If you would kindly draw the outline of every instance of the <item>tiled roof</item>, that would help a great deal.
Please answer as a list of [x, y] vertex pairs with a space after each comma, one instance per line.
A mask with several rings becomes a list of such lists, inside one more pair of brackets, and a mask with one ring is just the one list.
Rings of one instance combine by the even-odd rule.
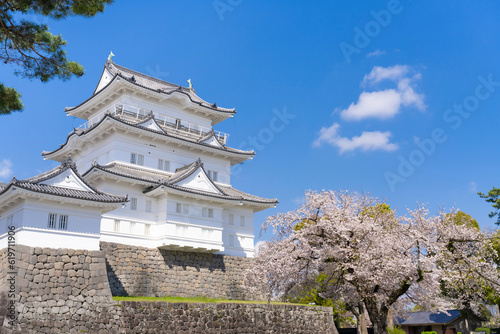
[[449, 315], [443, 312], [436, 313], [428, 312], [415, 312], [407, 313], [406, 318], [397, 318], [396, 322], [400, 325], [419, 325], [442, 324], [447, 324], [457, 319], [460, 315], [460, 310], [448, 310]]
[[218, 185], [212, 182], [215, 187], [222, 193], [220, 194], [174, 185], [181, 181], [194, 173], [199, 167], [203, 168], [203, 164], [199, 158], [197, 161], [177, 169], [175, 173], [171, 176], [146, 170], [139, 167], [135, 168], [117, 163], [113, 163], [105, 165], [100, 165], [96, 164], [83, 175], [85, 177], [93, 171], [98, 170], [104, 171], [116, 175], [124, 177], [144, 181], [152, 184], [144, 192], [145, 194], [163, 186], [174, 189], [195, 194], [223, 199], [245, 201], [262, 204], [268, 204], [270, 205], [278, 203], [277, 199], [268, 199], [249, 194], [231, 187], [227, 186]]
[[254, 156], [256, 154], [252, 151], [246, 151], [224, 146], [218, 147], [204, 143], [200, 142], [199, 140], [193, 139], [186, 137], [181, 136], [165, 131], [159, 131], [142, 126], [139, 124], [144, 122], [144, 120], [140, 120], [136, 122], [130, 122], [114, 116], [107, 113], [102, 120], [87, 129], [75, 129], [67, 138], [66, 142], [57, 149], [49, 152], [43, 152], [41, 156], [46, 156], [54, 153], [63, 148], [68, 142], [70, 137], [74, 135], [80, 136], [85, 135], [95, 129], [107, 119], [111, 119], [115, 121], [151, 132], [173, 138], [187, 142], [195, 144], [200, 145], [214, 149], [244, 155], [250, 156]]
[[[214, 129], [212, 129], [208, 132], [196, 142], [201, 143], [202, 143], [207, 140], [211, 138], [212, 136], [217, 141], [220, 146], [226, 148], [226, 146], [222, 143], [221, 142], [217, 137]], [[214, 146], [214, 147], [216, 146], [212, 145], [210, 146]]]
[[[59, 166], [51, 170], [28, 179], [22, 180], [12, 179], [8, 185], [0, 190], [0, 195], [6, 192], [12, 187], [16, 187], [30, 191], [46, 194], [71, 198], [94, 201], [106, 203], [120, 203], [128, 201], [127, 196], [118, 196], [102, 192], [96, 189], [86, 182], [79, 174], [74, 163], [71, 159], [68, 159]], [[53, 178], [64, 172], [70, 168], [84, 184], [93, 191], [80, 190], [44, 184], [40, 183], [46, 180]]]
[[194, 90], [167, 82], [150, 76], [124, 67], [116, 64], [113, 62], [107, 61], [105, 66], [113, 76], [118, 75], [131, 82], [149, 89], [162, 92], [168, 94], [175, 92], [179, 92], [188, 96], [192, 102], [204, 107], [218, 111], [228, 113], [236, 113], [235, 109], [222, 108], [217, 106], [216, 103], [209, 103], [197, 96]]
[[180, 93], [189, 97], [190, 101], [203, 107], [219, 112], [227, 114], [235, 114], [236, 110], [233, 108], [231, 109], [219, 107], [215, 103], [209, 103], [197, 96], [193, 88], [192, 89], [173, 84], [118, 65], [111, 61], [107, 61], [105, 64], [105, 69], [107, 69], [114, 78], [102, 89], [96, 92], [90, 97], [77, 106], [73, 107], [67, 107], [64, 111], [69, 112], [79, 107], [97, 95], [107, 86], [111, 84], [115, 79], [119, 77], [133, 84], [150, 90], [168, 95], [175, 93]]
[[83, 174], [84, 178], [94, 170], [99, 170], [107, 172], [115, 175], [138, 180], [153, 184], [168, 182], [171, 176], [160, 173], [155, 173], [155, 172], [139, 168], [135, 168], [131, 166], [118, 163], [119, 162], [115, 162], [104, 165], [94, 164], [90, 169]]

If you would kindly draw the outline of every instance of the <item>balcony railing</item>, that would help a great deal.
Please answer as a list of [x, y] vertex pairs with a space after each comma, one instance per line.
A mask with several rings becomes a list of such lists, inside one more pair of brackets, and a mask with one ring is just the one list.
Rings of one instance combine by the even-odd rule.
[[[213, 129], [201, 126], [197, 124], [159, 114], [153, 112], [155, 120], [162, 128], [171, 133], [195, 139], [200, 139]], [[104, 116], [106, 112], [129, 121], [140, 120], [145, 118], [153, 111], [142, 108], [139, 108], [128, 105], [120, 104], [116, 104], [112, 108], [93, 117], [76, 129], [87, 129], [98, 123]], [[214, 131], [216, 136], [222, 144], [226, 145], [229, 135], [229, 134], [218, 131]]]

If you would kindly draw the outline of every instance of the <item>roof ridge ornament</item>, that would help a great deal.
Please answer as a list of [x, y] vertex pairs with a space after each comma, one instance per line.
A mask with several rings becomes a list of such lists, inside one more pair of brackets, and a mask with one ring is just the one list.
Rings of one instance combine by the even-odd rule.
[[65, 167], [69, 166], [70, 167], [76, 167], [76, 165], [72, 158], [71, 159], [71, 155], [69, 155], [67, 159], [64, 162], [63, 160], [62, 166]]
[[110, 53], [107, 59], [108, 62], [114, 63], [112, 59], [113, 56], [115, 56], [111, 50]]
[[193, 87], [191, 80], [191, 79], [190, 77], [187, 81], [189, 85], [188, 88], [190, 90], [194, 90]]

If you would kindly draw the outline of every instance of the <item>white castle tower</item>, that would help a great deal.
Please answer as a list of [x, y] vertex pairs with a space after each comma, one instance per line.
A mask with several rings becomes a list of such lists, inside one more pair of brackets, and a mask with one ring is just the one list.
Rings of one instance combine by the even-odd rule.
[[[235, 149], [227, 146], [229, 135], [214, 130], [213, 126], [235, 115], [236, 110], [218, 107], [215, 103], [211, 104], [198, 97], [193, 89], [174, 85], [120, 66], [108, 60], [105, 64], [101, 78], [92, 96], [77, 106], [65, 109], [67, 114], [88, 121], [69, 135], [65, 143], [55, 150], [42, 153], [43, 158], [63, 162], [71, 158], [85, 183], [106, 194], [128, 195], [128, 202], [111, 211], [103, 209], [100, 227], [100, 240], [104, 241], [145, 247], [198, 252], [220, 253], [236, 256], [252, 257], [254, 253], [253, 213], [275, 206], [279, 202], [275, 199], [267, 199], [245, 193], [231, 186], [231, 167], [254, 157], [254, 152]], [[70, 220], [66, 225], [68, 230], [72, 225]]]

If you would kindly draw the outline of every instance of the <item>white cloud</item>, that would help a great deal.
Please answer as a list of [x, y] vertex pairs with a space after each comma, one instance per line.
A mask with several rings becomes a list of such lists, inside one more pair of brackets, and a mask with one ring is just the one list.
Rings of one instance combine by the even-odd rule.
[[339, 148], [339, 152], [341, 153], [353, 151], [357, 149], [364, 151], [376, 151], [374, 150], [393, 151], [398, 149], [398, 145], [389, 142], [389, 138], [393, 135], [388, 131], [384, 132], [376, 131], [371, 132], [365, 131], [359, 136], [355, 136], [351, 138], [341, 137], [339, 133], [340, 125], [341, 124], [335, 123], [328, 128], [324, 127], [320, 130], [319, 137], [313, 142], [313, 146], [317, 147], [322, 145], [323, 142]]
[[477, 193], [477, 183], [472, 181], [472, 182], [469, 183], [469, 186], [470, 192], [475, 193], [473, 194]]
[[365, 75], [363, 82], [365, 84], [375, 84], [385, 80], [397, 81], [407, 75], [410, 69], [408, 65], [395, 65], [395, 66], [383, 68], [385, 67], [375, 66], [369, 74]]
[[417, 78], [421, 77], [418, 75], [413, 78], [407, 78], [403, 79], [398, 82], [398, 90], [401, 95], [401, 100], [403, 105], [406, 106], [414, 105], [418, 109], [423, 112], [426, 108], [424, 100], [425, 99], [424, 95], [416, 92], [412, 86], [412, 81]]
[[386, 119], [390, 119], [400, 112], [402, 107], [414, 106], [419, 110], [424, 111], [426, 108], [424, 95], [416, 92], [415, 87], [415, 81], [422, 77], [419, 73], [409, 76], [411, 69], [408, 65], [398, 65], [386, 68], [378, 66], [374, 67], [371, 72], [364, 77], [362, 85], [367, 86], [371, 86], [385, 80], [394, 81], [397, 85], [396, 89], [388, 89], [370, 92], [363, 91], [360, 95], [357, 102], [352, 104], [346, 109], [340, 111], [342, 118], [349, 121], [358, 121], [369, 118]]
[[389, 90], [370, 92], [362, 92], [357, 102], [351, 104], [348, 108], [341, 111], [341, 117], [346, 120], [357, 121], [368, 118], [372, 118], [387, 119], [392, 117], [399, 112], [401, 104], [401, 94], [397, 91], [393, 89], [387, 89]]
[[4, 160], [0, 161], [0, 178], [7, 178], [11, 176], [13, 172], [12, 167], [13, 166], [12, 162], [8, 159], [2, 159]]
[[366, 55], [367, 58], [380, 56], [386, 54], [386, 51], [383, 51], [379, 49], [376, 50], [367, 54]]

